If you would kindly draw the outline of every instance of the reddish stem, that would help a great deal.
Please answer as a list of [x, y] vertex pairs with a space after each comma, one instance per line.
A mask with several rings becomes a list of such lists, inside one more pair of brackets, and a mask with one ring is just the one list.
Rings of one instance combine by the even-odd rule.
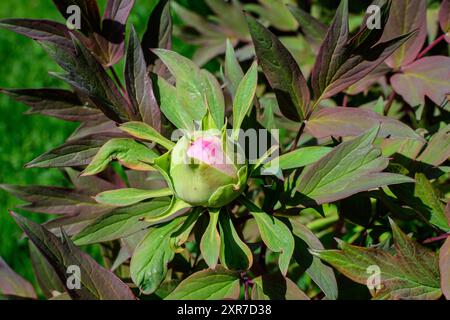
[[435, 40], [427, 47], [418, 55], [417, 60], [422, 58], [423, 57], [437, 45], [443, 40], [445, 39], [446, 35], [447, 34], [443, 34]]
[[431, 243], [433, 242], [437, 242], [438, 241], [448, 239], [446, 238], [450, 237], [450, 233], [445, 233], [447, 234], [443, 234], [439, 236], [427, 239], [422, 243], [426, 244]]
[[304, 121], [302, 122], [296, 137], [294, 143], [290, 149], [290, 152], [295, 151], [296, 149], [300, 139], [302, 135], [306, 125], [306, 121]]
[[396, 94], [394, 90], [390, 95], [388, 99], [388, 101], [386, 105], [385, 104], [384, 112], [385, 117], [388, 114], [391, 107], [395, 99]]
[[343, 107], [347, 107], [348, 105], [348, 95], [345, 95], [343, 99]]

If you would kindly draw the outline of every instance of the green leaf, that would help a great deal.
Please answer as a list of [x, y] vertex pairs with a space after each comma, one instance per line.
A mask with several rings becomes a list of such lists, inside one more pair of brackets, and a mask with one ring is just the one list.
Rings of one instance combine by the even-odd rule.
[[249, 5], [245, 7], [249, 11], [255, 12], [259, 17], [259, 21], [268, 21], [272, 27], [284, 32], [296, 31], [298, 27], [298, 24], [296, 20], [291, 14], [285, 4], [291, 1], [268, 0], [259, 0], [260, 6], [253, 6]]
[[168, 68], [176, 80], [176, 87], [177, 97], [179, 101], [194, 120], [200, 121], [206, 113], [207, 108], [204, 99], [205, 92], [204, 87], [204, 80], [199, 68], [195, 63], [175, 52], [163, 49], [154, 49], [153, 51], [163, 62]]
[[433, 187], [431, 183], [423, 173], [416, 173], [415, 178], [416, 182], [414, 186], [399, 186], [395, 188], [391, 188], [396, 196], [411, 207], [422, 216], [425, 220], [444, 231], [450, 231], [449, 223], [445, 214], [445, 209], [444, 205], [441, 201], [438, 192]]
[[226, 268], [232, 270], [246, 270], [250, 269], [253, 263], [253, 256], [251, 251], [244, 241], [241, 240], [234, 226], [229, 213], [225, 211], [222, 211], [219, 217], [219, 227], [221, 239], [220, 252], [220, 260], [222, 265]]
[[381, 156], [381, 151], [372, 145], [379, 131], [379, 127], [375, 127], [366, 133], [358, 137], [351, 141], [344, 142], [315, 163], [306, 167], [299, 178], [297, 185], [297, 190], [307, 202], [314, 202], [321, 204], [339, 200], [362, 191], [365, 191], [387, 185], [414, 182], [414, 180], [403, 175], [381, 172], [388, 167], [389, 160]]
[[424, 174], [420, 173], [416, 173], [415, 178], [416, 182], [415, 187], [415, 191], [414, 193], [431, 212], [431, 216], [429, 221], [434, 225], [440, 228], [445, 231], [449, 232], [450, 230], [449, 222], [445, 214], [445, 206], [441, 201], [438, 193]]
[[180, 284], [174, 291], [165, 298], [165, 300], [221, 300], [230, 299], [237, 300], [240, 295], [240, 282], [239, 273], [235, 272], [229, 271], [218, 265], [215, 270], [204, 270], [193, 274], [183, 281]]
[[168, 198], [160, 198], [128, 207], [118, 208], [105, 215], [93, 221], [74, 237], [74, 240], [77, 245], [83, 245], [101, 242], [105, 242], [125, 237], [146, 228], [147, 227], [152, 225], [141, 220], [143, 218], [150, 215], [157, 215], [163, 212], [169, 207], [170, 203]]
[[83, 176], [95, 175], [105, 170], [110, 163], [114, 160], [118, 160], [121, 164], [130, 169], [142, 171], [150, 171], [154, 168], [150, 165], [157, 156], [157, 153], [146, 146], [132, 139], [122, 138], [115, 138], [117, 139], [112, 139], [102, 146], [91, 162], [82, 173]]
[[[274, 145], [256, 160], [255, 164], [253, 164], [251, 170], [251, 174], [254, 172], [258, 172], [258, 170], [263, 164], [271, 163], [268, 160], [273, 154], [274, 153], [279, 150], [279, 145]], [[270, 172], [276, 171], [277, 168], [270, 168], [272, 164], [273, 165], [276, 166], [277, 162], [276, 161], [276, 157], [275, 161], [267, 166], [264, 166], [264, 169], [269, 169]]]
[[201, 239], [200, 245], [200, 249], [203, 257], [208, 266], [212, 269], [216, 268], [220, 252], [221, 246], [221, 238], [219, 233], [217, 230], [217, 225], [220, 212], [220, 209], [213, 209], [209, 208], [209, 222], [207, 227]]
[[268, 274], [260, 276], [253, 280], [254, 284], [251, 296], [252, 300], [310, 300], [308, 296], [302, 291], [298, 287], [294, 282], [278, 273], [279, 274]]
[[157, 133], [161, 128], [161, 113], [154, 94], [151, 80], [148, 74], [143, 52], [139, 42], [139, 38], [134, 28], [132, 27], [129, 39], [125, 70], [125, 77], [127, 92], [133, 107], [134, 119], [142, 119], [142, 121], [154, 128]]
[[36, 293], [30, 283], [12, 270], [0, 256], [0, 295], [19, 297], [23, 298], [27, 298], [36, 299], [37, 297]]
[[168, 150], [169, 150], [175, 146], [175, 143], [174, 143], [163, 136], [155, 129], [149, 125], [145, 123], [141, 122], [128, 122], [121, 125], [120, 128], [123, 131], [139, 139], [150, 141], [154, 142], [159, 144]]
[[165, 211], [161, 213], [156, 215], [152, 213], [151, 215], [147, 215], [144, 220], [153, 224], [164, 222], [181, 214], [187, 209], [191, 207], [192, 206], [188, 204], [180, 199], [179, 199], [174, 196], [171, 201], [170, 205]]
[[29, 241], [29, 247], [30, 257], [32, 264], [34, 273], [37, 281], [46, 298], [52, 298], [56, 292], [61, 293], [65, 292], [65, 289], [58, 276], [51, 265], [46, 259], [39, 251], [33, 243]]
[[219, 0], [204, 0], [207, 4], [215, 14], [218, 24], [223, 27], [222, 33], [225, 33], [224, 30], [231, 30], [234, 36], [240, 39], [248, 39], [248, 30], [245, 21], [243, 12], [244, 10], [243, 6], [240, 1], [235, 1], [226, 2]]
[[175, 232], [171, 236], [170, 240], [172, 249], [175, 251], [183, 250], [182, 246], [188, 239], [198, 219], [204, 210], [198, 206], [197, 208], [193, 208], [181, 227]]
[[291, 5], [288, 5], [288, 9], [298, 22], [302, 31], [302, 32], [310, 44], [317, 50], [318, 50], [326, 36], [327, 30], [328, 27], [324, 24], [299, 7], [295, 7]]
[[131, 260], [130, 271], [132, 280], [140, 289], [145, 294], [150, 294], [157, 290], [160, 285], [165, 278], [168, 270], [168, 263], [174, 258], [175, 254], [170, 245], [170, 236], [183, 222], [185, 218], [178, 218], [173, 220], [169, 223], [152, 228], [150, 230], [137, 247]]
[[162, 197], [171, 196], [173, 192], [167, 188], [163, 189], [151, 190], [144, 190], [132, 188], [123, 188], [121, 189], [106, 191], [96, 195], [95, 200], [99, 203], [112, 206], [121, 207], [132, 205], [141, 202], [145, 200]]
[[333, 149], [329, 147], [317, 146], [313, 146], [311, 147], [307, 147], [301, 148], [291, 152], [285, 154], [265, 164], [264, 167], [268, 168], [277, 164], [283, 170], [288, 170], [292, 169], [299, 168], [312, 164], [317, 161], [330, 152]]
[[450, 267], [450, 238], [449, 236], [442, 247], [441, 247], [439, 255], [439, 264], [441, 280], [441, 288], [447, 300], [450, 300], [450, 271], [449, 273]]
[[247, 16], [247, 19], [254, 44], [258, 60], [271, 86], [275, 92], [282, 113], [289, 119], [295, 121], [302, 121], [309, 116], [310, 108], [310, 92], [305, 79], [297, 63], [291, 54], [278, 39], [278, 38], [252, 17]]
[[422, 153], [417, 159], [419, 161], [423, 163], [435, 166], [438, 166], [444, 163], [450, 156], [450, 124], [449, 124], [443, 128], [436, 133], [431, 139], [426, 148]]
[[[83, 300], [134, 300], [135, 298], [129, 287], [110, 271], [102, 267], [93, 259], [74, 245], [63, 231], [62, 241], [53, 234], [38, 224], [18, 215], [11, 213], [16, 222], [26, 234], [40, 252], [52, 266], [58, 275], [61, 281], [66, 287], [67, 292], [72, 299]], [[79, 266], [81, 273], [79, 280], [81, 281], [81, 288], [76, 290], [72, 290], [68, 288], [69, 278], [72, 274], [67, 272], [69, 266]]]
[[173, 123], [176, 127], [180, 129], [184, 129], [192, 131], [194, 130], [194, 123], [197, 117], [192, 115], [185, 108], [179, 101], [177, 94], [176, 88], [163, 78], [158, 76], [157, 81], [159, 100], [161, 110], [171, 123]]
[[206, 100], [208, 110], [212, 117], [214, 121], [216, 129], [220, 129], [224, 126], [225, 108], [225, 102], [221, 87], [214, 75], [209, 72], [205, 70], [201, 70], [201, 75], [203, 76], [204, 80], [205, 91], [204, 96]]
[[237, 138], [243, 121], [253, 104], [253, 100], [255, 96], [256, 92], [258, 76], [257, 66], [257, 62], [254, 62], [240, 83], [235, 96], [233, 103], [233, 137]]
[[279, 258], [278, 263], [282, 274], [286, 275], [294, 249], [295, 244], [294, 239], [288, 227], [282, 222], [276, 218], [262, 211], [262, 210], [245, 198], [241, 198], [241, 202], [247, 207], [255, 219], [259, 229], [263, 241], [271, 251], [279, 253]]
[[374, 266], [380, 269], [380, 279], [381, 289], [371, 292], [375, 299], [385, 299], [402, 300], [406, 299], [425, 300], [439, 299], [442, 294], [440, 287], [439, 266], [438, 256], [432, 251], [418, 244], [402, 232], [395, 223], [391, 222], [394, 239], [394, 246], [395, 252], [374, 248], [367, 248], [359, 247], [340, 242], [341, 250], [332, 250], [312, 251], [315, 255], [330, 264], [347, 277], [360, 284], [367, 285], [373, 273], [369, 269]]
[[300, 266], [306, 270], [306, 272], [311, 278], [322, 290], [328, 299], [335, 300], [338, 298], [338, 290], [336, 278], [332, 269], [321, 262], [319, 258], [312, 256], [307, 249], [323, 250], [324, 248], [321, 242], [312, 231], [302, 224], [298, 217], [294, 217], [289, 219], [295, 239], [295, 244], [296, 244], [293, 257]]
[[232, 96], [235, 97], [238, 87], [244, 76], [244, 73], [236, 57], [234, 49], [229, 39], [227, 39], [227, 44], [225, 57], [224, 68], [224, 74], [227, 81], [226, 82], [229, 90]]

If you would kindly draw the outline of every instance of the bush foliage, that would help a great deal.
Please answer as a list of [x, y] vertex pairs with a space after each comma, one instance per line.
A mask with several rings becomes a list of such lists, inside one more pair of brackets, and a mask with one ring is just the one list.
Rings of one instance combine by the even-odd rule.
[[[14, 212], [9, 213], [28, 238], [33, 269], [44, 297], [50, 299], [343, 299], [347, 298], [400, 299], [450, 299], [450, 264], [449, 145], [450, 43], [450, 1], [375, 0], [374, 4], [344, 0], [336, 7], [317, 1], [240, 1], [205, 0], [202, 6], [188, 7], [185, 1], [160, 0], [149, 16], [147, 31], [140, 37], [128, 20], [135, 0], [108, 0], [102, 14], [96, 0], [52, 0], [63, 17], [71, 21], [70, 6], [77, 5], [80, 11], [80, 30], [58, 21], [13, 18], [0, 20], [0, 27], [37, 41], [61, 69], [50, 74], [71, 88], [0, 89], [2, 93], [30, 107], [30, 112], [80, 124], [64, 144], [28, 162], [26, 168], [59, 168], [72, 187], [0, 185], [4, 189], [25, 202], [20, 209], [52, 215], [50, 220], [40, 225]], [[0, 297], [38, 299], [35, 289], [0, 259]], [[173, 50], [172, 41], [182, 41], [195, 47], [195, 53], [189, 58]], [[91, 244], [100, 245], [103, 259], [100, 263], [79, 248]], [[74, 289], [71, 270], [80, 270], [80, 286]], [[257, 148], [256, 158], [245, 148]], [[173, 139], [180, 131], [184, 136], [179, 140]], [[258, 131], [269, 135], [250, 135]]]

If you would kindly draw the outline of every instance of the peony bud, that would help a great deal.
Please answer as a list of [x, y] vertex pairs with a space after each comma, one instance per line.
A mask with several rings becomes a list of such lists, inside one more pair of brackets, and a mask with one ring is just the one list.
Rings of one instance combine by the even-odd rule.
[[173, 190], [176, 196], [180, 199], [194, 206], [220, 207], [235, 199], [241, 193], [247, 177], [247, 168], [243, 159], [242, 154], [236, 145], [227, 138], [222, 139], [221, 135], [215, 134], [198, 133], [190, 138], [185, 136], [179, 140], [177, 144], [173, 149], [171, 155], [170, 174]]

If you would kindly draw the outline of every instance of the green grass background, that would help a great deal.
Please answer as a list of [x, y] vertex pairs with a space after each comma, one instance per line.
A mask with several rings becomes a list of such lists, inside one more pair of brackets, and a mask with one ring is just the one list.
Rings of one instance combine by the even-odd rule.
[[[50, 185], [65, 186], [66, 183], [61, 173], [55, 169], [24, 169], [24, 165], [39, 155], [63, 143], [78, 124], [70, 123], [42, 116], [31, 116], [23, 114], [27, 107], [14, 101], [5, 95], [0, 95], [0, 183], [24, 185]], [[27, 38], [6, 30], [0, 29], [0, 88], [21, 88], [64, 87], [64, 84], [48, 75], [48, 71], [58, 71], [58, 67], [51, 60], [39, 45]], [[12, 209], [21, 202], [0, 189], [0, 255], [14, 270], [27, 279], [35, 283], [30, 260], [28, 256], [28, 248], [27, 241], [21, 237], [22, 233], [8, 214], [8, 209]], [[27, 1], [3, 0], [0, 4], [0, 18], [34, 18], [49, 19], [65, 22], [54, 7], [51, 0]], [[141, 36], [145, 30], [148, 17], [155, 4], [156, 0], [138, 0], [130, 18]], [[25, 215], [37, 221], [44, 221], [47, 217], [37, 214], [29, 214], [19, 211]], [[106, 0], [100, 0], [100, 4], [103, 8]], [[183, 50], [181, 44], [175, 44], [179, 47]]]

